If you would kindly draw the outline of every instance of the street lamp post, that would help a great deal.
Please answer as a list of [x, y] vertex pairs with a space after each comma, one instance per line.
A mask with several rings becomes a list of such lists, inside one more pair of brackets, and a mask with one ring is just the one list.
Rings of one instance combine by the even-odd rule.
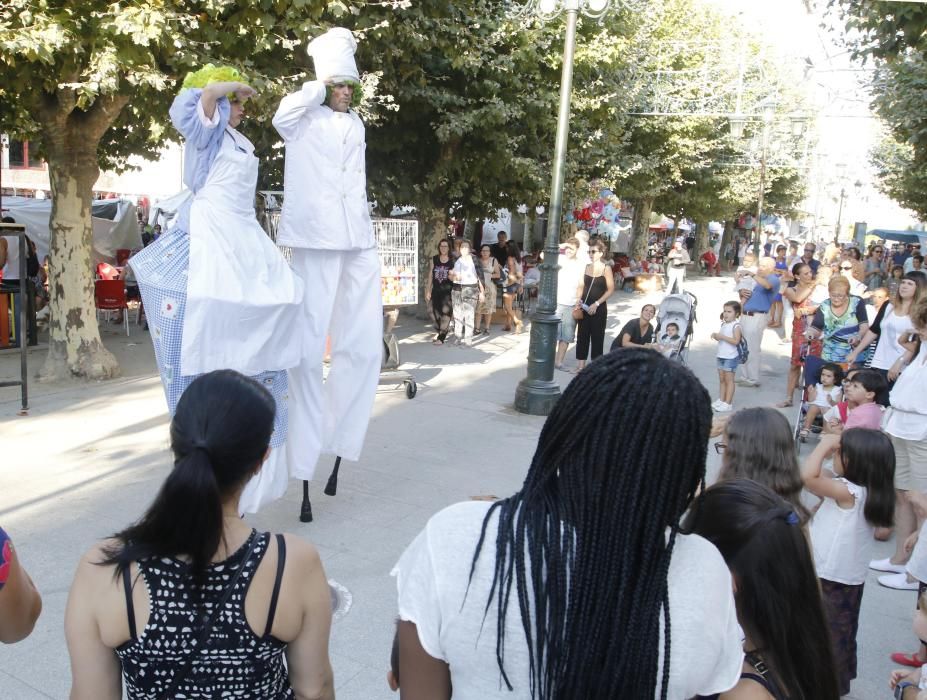
[[754, 254], [759, 259], [762, 243], [762, 224], [763, 210], [766, 182], [766, 166], [768, 154], [770, 131], [770, 125], [775, 114], [776, 103], [773, 98], [768, 98], [760, 104], [762, 112], [763, 124], [761, 140], [760, 177], [758, 196], [756, 228], [754, 243]]
[[541, 274], [537, 309], [532, 317], [532, 321], [526, 377], [520, 381], [516, 389], [514, 405], [519, 412], [535, 415], [549, 415], [560, 396], [559, 384], [553, 381], [555, 355], [559, 321], [557, 313], [557, 278], [565, 160], [569, 129], [570, 109], [576, 30], [579, 13], [595, 18], [602, 17], [608, 9], [611, 0], [562, 0], [562, 5], [558, 7], [556, 0], [541, 0], [536, 7], [540, 16], [552, 18], [562, 11], [566, 13], [566, 27], [557, 129], [551, 180], [549, 215], [543, 262], [539, 266]]

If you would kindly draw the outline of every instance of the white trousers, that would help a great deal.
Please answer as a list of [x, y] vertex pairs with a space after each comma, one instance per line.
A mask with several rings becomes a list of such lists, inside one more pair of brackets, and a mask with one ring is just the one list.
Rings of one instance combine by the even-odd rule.
[[758, 383], [760, 379], [760, 357], [762, 338], [768, 322], [768, 313], [755, 313], [751, 316], [744, 313], [740, 318], [741, 329], [747, 343], [749, 353], [747, 362], [740, 366], [741, 378]]
[[[675, 293], [680, 294], [684, 292], [684, 284], [686, 269], [685, 267], [675, 268], [671, 263], [667, 269], [667, 293], [671, 294]], [[678, 290], [674, 290], [674, 285], [678, 285]]]
[[[293, 248], [292, 267], [305, 283], [305, 297], [301, 322], [293, 331], [303, 336], [303, 359], [297, 368], [289, 370], [289, 420], [288, 449], [292, 478], [308, 480], [313, 478], [320, 454], [337, 455], [354, 462], [360, 457], [375, 397], [383, 354], [380, 264], [376, 248], [357, 250], [326, 250]], [[323, 359], [328, 334], [332, 342], [330, 371], [323, 386]]]

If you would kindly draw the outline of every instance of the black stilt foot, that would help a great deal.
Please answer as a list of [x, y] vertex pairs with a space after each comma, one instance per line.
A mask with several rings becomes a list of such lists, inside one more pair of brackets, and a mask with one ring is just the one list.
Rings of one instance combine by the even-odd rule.
[[329, 496], [335, 496], [337, 491], [338, 475], [341, 461], [341, 456], [336, 456], [334, 467], [323, 492]]
[[301, 522], [308, 523], [313, 521], [313, 517], [311, 505], [308, 494], [309, 488], [309, 482], [305, 479], [303, 482], [303, 498], [299, 518]]

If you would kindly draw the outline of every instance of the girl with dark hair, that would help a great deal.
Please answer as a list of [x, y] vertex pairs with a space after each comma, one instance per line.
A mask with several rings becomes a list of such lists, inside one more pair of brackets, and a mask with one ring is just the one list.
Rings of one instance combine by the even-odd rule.
[[430, 265], [426, 284], [425, 295], [426, 302], [430, 302], [435, 328], [437, 332], [433, 341], [433, 345], [443, 345], [450, 328], [452, 317], [452, 290], [453, 284], [449, 276], [455, 264], [450, 254], [450, 242], [446, 239], [442, 239], [438, 245], [438, 254], [433, 257]]
[[908, 273], [900, 281], [890, 301], [880, 308], [868, 330], [847, 358], [848, 363], [856, 362], [860, 354], [865, 352], [873, 341], [878, 341], [871, 359], [871, 367], [881, 372], [889, 383], [889, 388], [894, 384], [904, 367], [903, 360], [905, 349], [901, 343], [914, 329], [910, 312], [919, 299], [927, 297], [927, 277], [917, 273]]
[[761, 696], [776, 700], [797, 699], [834, 700], [838, 698], [836, 669], [812, 555], [797, 515], [791, 505], [768, 488], [751, 480], [738, 479], [715, 484], [699, 497], [686, 520], [684, 530], [704, 537], [719, 549], [733, 575], [739, 624], [743, 630], [746, 657], [740, 682], [733, 691], [712, 697], [723, 700], [746, 697], [759, 699], [757, 684], [767, 692]]
[[742, 338], [742, 332], [738, 320], [741, 314], [742, 308], [739, 301], [727, 301], [723, 306], [721, 317], [722, 322], [719, 331], [711, 334], [711, 339], [717, 341], [716, 356], [717, 368], [719, 379], [719, 398], [711, 405], [716, 412], [728, 412], [733, 410], [733, 398], [735, 390], [734, 377], [738, 363], [738, 345]]
[[181, 397], [171, 424], [171, 445], [175, 465], [142, 519], [92, 549], [81, 558], [68, 599], [65, 627], [72, 668], [72, 699], [117, 700], [122, 697], [120, 673], [129, 698], [212, 697], [218, 693], [257, 700], [311, 697], [334, 698], [328, 647], [331, 613], [329, 588], [318, 553], [312, 545], [292, 535], [276, 535], [251, 529], [238, 515], [238, 501], [246, 482], [260, 470], [268, 455], [275, 414], [274, 398], [257, 382], [228, 369], [207, 373], [194, 380]]
[[[522, 490], [496, 503], [473, 501], [457, 504], [433, 516], [396, 565], [399, 599], [399, 660], [404, 698], [434, 700], [467, 699], [660, 698], [678, 700], [725, 691], [737, 684], [743, 659], [729, 572], [717, 550], [699, 536], [679, 534], [680, 519], [705, 481], [705, 447], [711, 419], [710, 397], [689, 369], [644, 348], [629, 348], [600, 357], [569, 384], [545, 424]], [[575, 419], [593, 405], [606, 422]], [[672, 424], [674, 439], [666, 442], [654, 425]]]
[[506, 323], [503, 330], [511, 330], [513, 326], [516, 333], [522, 333], [523, 324], [518, 311], [514, 306], [515, 300], [521, 288], [524, 277], [521, 260], [521, 254], [517, 244], [513, 241], [509, 241], [506, 246], [506, 261], [505, 268], [506, 272], [503, 290], [503, 306], [506, 316]]
[[792, 407], [794, 392], [797, 387], [805, 354], [820, 355], [820, 341], [810, 341], [806, 335], [808, 324], [819, 306], [811, 300], [816, 287], [815, 279], [810, 265], [803, 261], [795, 264], [791, 270], [792, 279], [782, 291], [783, 299], [790, 305], [793, 315], [791, 334], [791, 353], [785, 400], [777, 404], [778, 407]]
[[749, 479], [767, 486], [791, 504], [803, 525], [809, 520], [810, 514], [801, 501], [802, 481], [795, 450], [792, 428], [784, 415], [775, 409], [762, 407], [752, 407], [735, 412], [724, 428], [723, 441], [715, 444], [716, 450], [722, 453], [722, 463], [718, 480]]
[[[812, 546], [837, 662], [840, 696], [849, 693], [851, 681], [857, 676], [857, 633], [860, 608], [876, 527], [888, 527], [892, 525], [895, 498], [893, 488], [895, 454], [889, 437], [877, 430], [850, 428], [839, 435], [825, 435], [802, 467], [802, 478], [806, 489], [823, 500], [810, 524]], [[822, 475], [823, 461], [833, 454], [834, 478]]]

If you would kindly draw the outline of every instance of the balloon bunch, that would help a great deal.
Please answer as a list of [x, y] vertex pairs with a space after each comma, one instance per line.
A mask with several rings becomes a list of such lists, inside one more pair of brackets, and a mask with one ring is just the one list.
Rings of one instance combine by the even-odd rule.
[[575, 224], [591, 233], [611, 237], [618, 222], [621, 208], [620, 198], [611, 189], [603, 188], [595, 196], [585, 199], [580, 206], [567, 213], [565, 217], [566, 224]]

